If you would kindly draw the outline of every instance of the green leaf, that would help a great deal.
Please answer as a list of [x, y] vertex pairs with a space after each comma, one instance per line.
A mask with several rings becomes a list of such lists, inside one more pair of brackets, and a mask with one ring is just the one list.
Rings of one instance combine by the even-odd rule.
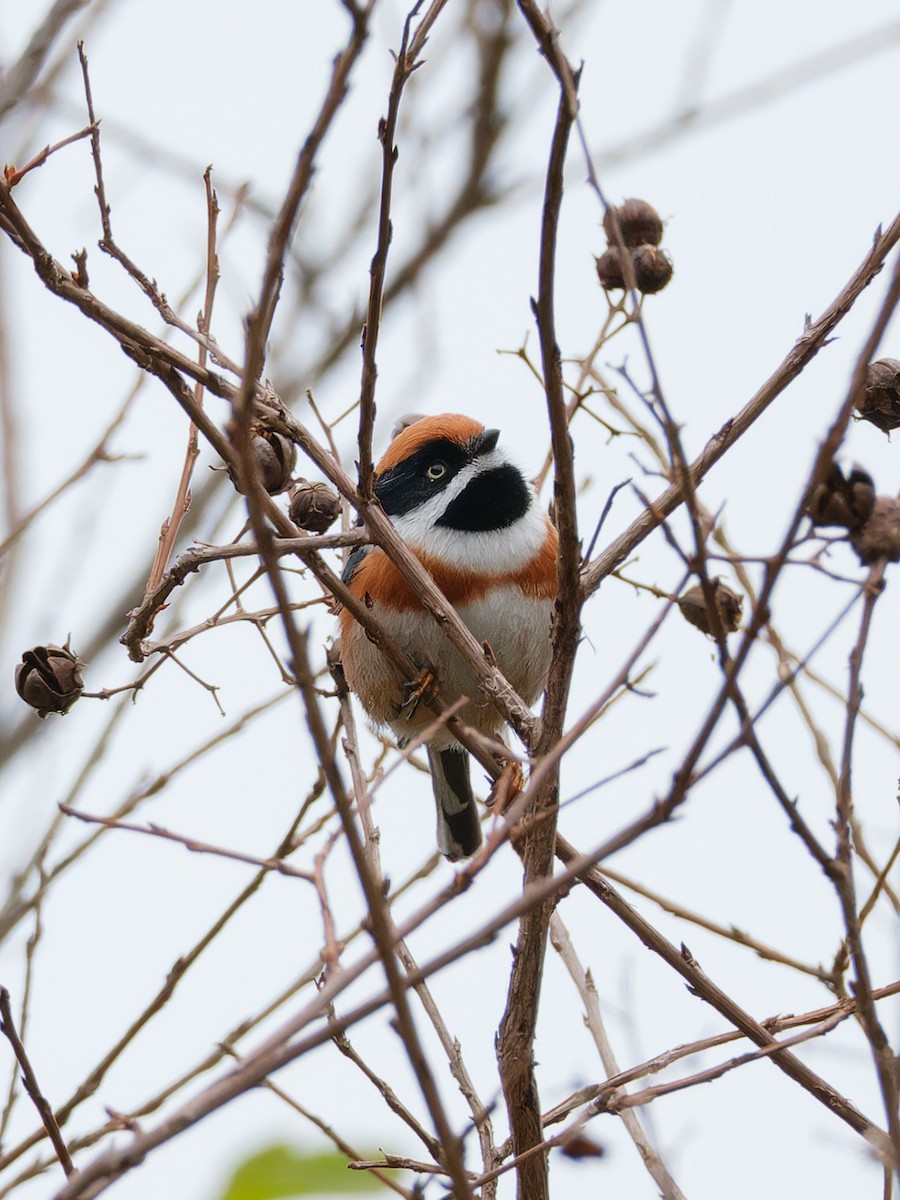
[[222, 1200], [280, 1200], [284, 1198], [317, 1195], [343, 1196], [385, 1190], [382, 1184], [367, 1171], [348, 1171], [346, 1157], [336, 1152], [311, 1153], [283, 1145], [274, 1145], [253, 1155], [237, 1167], [222, 1196]]

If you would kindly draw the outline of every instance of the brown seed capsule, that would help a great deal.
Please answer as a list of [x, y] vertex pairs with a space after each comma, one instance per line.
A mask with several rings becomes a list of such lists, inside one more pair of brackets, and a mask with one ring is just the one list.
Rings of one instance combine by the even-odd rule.
[[875, 502], [875, 493], [873, 479], [857, 465], [846, 479], [836, 463], [832, 464], [826, 477], [814, 488], [806, 509], [816, 527], [837, 527], [853, 530], [863, 525], [872, 513]]
[[[673, 274], [673, 265], [667, 253], [654, 245], [644, 244], [630, 251], [636, 287], [642, 294], [653, 294], [663, 289], [671, 279]], [[625, 277], [618, 250], [614, 247], [609, 247], [596, 261], [596, 268], [599, 280], [605, 290], [624, 289], [628, 286]]]
[[851, 510], [861, 523], [865, 523], [872, 514], [876, 498], [873, 479], [859, 467], [854, 467], [848, 480], [848, 491]]
[[[713, 589], [721, 624], [725, 634], [737, 631], [742, 615], [743, 597], [730, 589], [717, 577], [709, 581]], [[705, 596], [701, 585], [697, 584], [686, 591], [678, 600], [679, 607], [686, 620], [706, 634], [712, 633]]]
[[340, 514], [340, 497], [326, 483], [314, 483], [304, 480], [297, 480], [295, 485], [291, 487], [291, 497], [288, 511], [291, 519], [298, 527], [315, 534], [323, 534], [334, 522]]
[[21, 699], [38, 711], [38, 716], [43, 719], [51, 712], [65, 714], [79, 698], [83, 690], [82, 670], [85, 665], [71, 652], [68, 643], [63, 647], [53, 645], [39, 646], [23, 653], [21, 663], [16, 667], [15, 676], [16, 690]]
[[566, 1140], [561, 1147], [562, 1154], [571, 1159], [579, 1159], [603, 1157], [606, 1153], [603, 1145], [585, 1134], [578, 1132]]
[[[253, 428], [252, 451], [263, 486], [270, 495], [276, 495], [286, 490], [290, 485], [296, 464], [297, 453], [295, 444], [287, 438], [276, 432], [257, 425]], [[240, 489], [235, 473], [229, 467], [229, 474], [236, 488]]]
[[624, 244], [629, 247], [636, 247], [644, 244], [659, 245], [663, 234], [663, 223], [655, 209], [647, 202], [638, 198], [628, 198], [620, 206], [609, 209], [603, 218], [603, 226], [611, 247], [616, 245], [613, 221], [617, 220]]
[[868, 565], [883, 559], [892, 562], [900, 562], [900, 501], [889, 497], [876, 497], [871, 514], [864, 524], [851, 534], [850, 540], [862, 563]]
[[602, 287], [607, 291], [617, 289], [624, 289], [626, 285], [624, 279], [618, 250], [614, 248], [608, 248], [596, 261], [597, 274]]
[[900, 427], [900, 361], [886, 358], [868, 364], [865, 386], [855, 405], [862, 419], [867, 420], [885, 433]]
[[640, 292], [647, 294], [655, 294], [664, 288], [671, 280], [673, 273], [673, 264], [667, 253], [655, 245], [645, 244], [632, 250], [632, 258], [637, 286]]

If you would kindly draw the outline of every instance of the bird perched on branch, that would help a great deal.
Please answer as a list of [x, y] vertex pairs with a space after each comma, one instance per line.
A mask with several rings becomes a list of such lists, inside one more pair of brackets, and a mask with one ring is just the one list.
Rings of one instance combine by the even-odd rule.
[[[463, 415], [447, 414], [420, 418], [400, 429], [375, 470], [375, 495], [395, 527], [477, 639], [488, 643], [501, 671], [527, 704], [533, 703], [544, 688], [551, 659], [550, 623], [556, 591], [557, 535], [528, 480], [498, 447], [499, 432]], [[386, 553], [375, 546], [353, 552], [344, 571], [344, 583], [419, 666], [435, 671], [441, 697], [448, 702], [468, 697], [459, 717], [486, 734], [497, 734], [504, 720], [480, 690], [475, 675]], [[341, 656], [347, 683], [376, 725], [389, 727], [402, 745], [434, 719], [425, 708], [408, 705], [407, 687], [346, 608], [341, 614]], [[427, 746], [437, 810], [437, 840], [440, 851], [451, 861], [474, 854], [481, 843], [480, 822], [470, 783], [468, 754], [447, 729], [440, 729]]]

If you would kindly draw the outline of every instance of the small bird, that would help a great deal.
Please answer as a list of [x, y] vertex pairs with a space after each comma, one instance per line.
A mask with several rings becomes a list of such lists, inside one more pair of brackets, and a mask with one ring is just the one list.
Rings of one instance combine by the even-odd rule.
[[[521, 471], [498, 448], [499, 433], [462, 414], [421, 417], [401, 428], [375, 469], [375, 495], [399, 533], [478, 640], [488, 643], [502, 672], [527, 704], [533, 704], [544, 688], [551, 661], [550, 624], [557, 587], [557, 533]], [[350, 554], [343, 580], [389, 634], [420, 666], [435, 670], [442, 698], [450, 702], [466, 696], [460, 719], [487, 734], [497, 734], [504, 721], [478, 687], [474, 674], [383, 549], [367, 546]], [[340, 650], [346, 681], [376, 725], [391, 728], [401, 746], [434, 719], [428, 711], [404, 705], [409, 693], [397, 673], [346, 609], [340, 614]], [[468, 754], [450, 732], [442, 728], [427, 745], [437, 812], [437, 844], [450, 862], [473, 855], [481, 843], [481, 829], [470, 781]]]

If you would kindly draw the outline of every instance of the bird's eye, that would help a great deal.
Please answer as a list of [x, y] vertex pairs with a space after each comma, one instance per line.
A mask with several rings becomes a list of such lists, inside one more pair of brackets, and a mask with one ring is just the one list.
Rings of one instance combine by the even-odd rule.
[[435, 481], [442, 479], [447, 474], [447, 467], [445, 463], [441, 461], [436, 461], [428, 465], [426, 471], [426, 475], [430, 480]]

